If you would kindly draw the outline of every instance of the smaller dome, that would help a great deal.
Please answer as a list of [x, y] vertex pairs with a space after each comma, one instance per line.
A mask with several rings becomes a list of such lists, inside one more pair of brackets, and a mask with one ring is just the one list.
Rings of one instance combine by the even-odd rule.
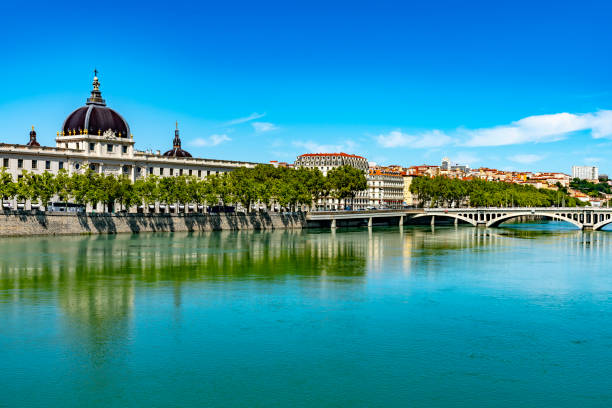
[[192, 155], [188, 152], [180, 148], [174, 148], [164, 153], [163, 156], [168, 157], [192, 157]]
[[164, 153], [163, 156], [168, 157], [193, 157], [190, 153], [186, 151], [181, 148], [181, 141], [179, 136], [178, 123], [176, 123], [175, 138], [174, 136], [173, 144], [173, 148], [170, 150]]
[[32, 126], [32, 130], [30, 132], [30, 140], [27, 144], [27, 146], [32, 147], [39, 147], [40, 145], [37, 141], [36, 137], [36, 133], [34, 129], [34, 126]]

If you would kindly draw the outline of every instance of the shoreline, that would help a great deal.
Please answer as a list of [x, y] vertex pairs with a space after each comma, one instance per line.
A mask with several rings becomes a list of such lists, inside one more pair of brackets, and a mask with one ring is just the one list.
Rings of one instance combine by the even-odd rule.
[[136, 214], [132, 213], [122, 214], [96, 213], [32, 212], [0, 212], [0, 237], [26, 236], [106, 234], [152, 232], [183, 232], [229, 230], [254, 230], [299, 229], [306, 228], [306, 218], [305, 213], [271, 213], [227, 214], [223, 213], [211, 214], [190, 213], [182, 214]]

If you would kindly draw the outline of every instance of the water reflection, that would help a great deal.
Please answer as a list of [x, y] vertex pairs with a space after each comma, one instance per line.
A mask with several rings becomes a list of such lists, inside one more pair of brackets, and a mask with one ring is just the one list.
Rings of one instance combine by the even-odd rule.
[[[610, 279], [604, 274], [612, 254], [612, 233], [586, 232], [559, 228], [561, 224], [550, 223], [492, 229], [465, 227], [423, 227], [261, 232], [230, 232], [24, 238], [0, 239], [0, 346], [5, 346], [4, 361], [23, 350], [24, 354], [5, 366], [15, 368], [30, 354], [47, 359], [47, 367], [62, 368], [64, 374], [82, 370], [73, 392], [91, 397], [109, 388], [129, 396], [139, 380], [164, 353], [170, 353], [164, 362], [175, 366], [176, 383], [163, 384], [170, 391], [193, 378], [214, 382], [243, 374], [237, 385], [259, 380], [258, 387], [266, 387], [265, 374], [254, 367], [281, 374], [277, 378], [314, 378], [326, 373], [334, 375], [321, 383], [324, 388], [377, 354], [382, 360], [350, 380], [355, 384], [382, 367], [397, 367], [400, 355], [406, 370], [384, 378], [397, 378], [400, 392], [411, 369], [419, 366], [418, 356], [425, 356], [419, 372], [431, 367], [448, 370], [448, 360], [464, 354], [462, 345], [433, 365], [430, 360], [456, 336], [464, 336], [465, 344], [506, 330], [516, 330], [515, 321], [525, 318], [517, 336], [499, 350], [510, 350], [532, 332], [530, 314], [571, 309], [579, 301], [589, 300], [574, 322], [593, 316], [608, 319], [601, 311], [609, 297]], [[22, 382], [12, 381], [12, 387], [37, 385], [41, 377], [31, 370], [21, 372]], [[433, 388], [437, 387], [441, 373], [433, 369]], [[246, 364], [258, 352], [260, 358], [253, 367]], [[36, 337], [28, 349], [19, 342]], [[475, 361], [458, 359], [470, 368]], [[231, 391], [240, 387], [228, 380]], [[483, 329], [472, 339], [475, 327]], [[562, 326], [554, 320], [548, 328]], [[198, 380], [190, 389], [207, 382]]]
[[551, 250], [589, 257], [610, 256], [612, 235], [608, 233], [557, 229], [549, 227], [480, 229], [467, 227], [417, 227], [406, 229], [393, 228], [341, 230], [337, 231], [231, 232], [154, 234], [101, 236], [84, 236], [0, 239], [0, 300], [9, 301], [31, 300], [35, 302], [56, 294], [67, 309], [88, 311], [82, 314], [99, 315], [102, 308], [112, 315], [122, 315], [124, 308], [117, 305], [134, 303], [134, 285], [158, 283], [175, 286], [188, 281], [228, 281], [239, 279], [280, 280], [301, 277], [358, 277], [362, 283], [368, 273], [381, 272], [384, 262], [399, 258], [403, 269], [409, 271], [416, 262], [426, 262], [429, 257], [442, 255], [446, 252], [467, 250], [495, 254], [501, 249], [521, 245], [523, 240], [533, 240]]

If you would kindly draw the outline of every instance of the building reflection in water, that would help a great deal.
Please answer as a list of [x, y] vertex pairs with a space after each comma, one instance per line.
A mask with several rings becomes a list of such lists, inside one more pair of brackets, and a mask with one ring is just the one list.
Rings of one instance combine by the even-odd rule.
[[214, 284], [218, 289], [237, 280], [252, 284], [253, 290], [265, 290], [261, 282], [282, 283], [287, 280], [324, 286], [330, 283], [358, 286], [365, 281], [367, 252], [363, 241], [342, 238], [330, 239], [328, 233], [314, 234], [298, 231], [276, 232], [221, 232], [197, 234], [160, 234], [18, 238], [0, 240], [0, 302], [16, 304], [46, 304], [53, 302], [61, 311], [65, 327], [73, 334], [69, 338], [85, 336], [92, 348], [89, 353], [95, 361], [98, 355], [103, 360], [106, 352], [105, 343], [129, 336], [131, 318], [138, 293], [145, 297], [148, 289], [166, 290], [172, 293], [176, 321], [179, 322], [184, 285], [196, 282]]
[[508, 228], [497, 229], [412, 227], [402, 230], [398, 227], [370, 229], [328, 231], [222, 232], [195, 234], [159, 234], [17, 238], [0, 240], [0, 303], [9, 304], [56, 305], [61, 311], [65, 329], [85, 340], [90, 349], [86, 350], [96, 364], [109, 358], [107, 343], [129, 338], [136, 299], [146, 296], [149, 289], [163, 289], [172, 294], [176, 323], [180, 324], [182, 302], [185, 284], [215, 285], [215, 291], [205, 292], [205, 296], [222, 296], [224, 287], [241, 280], [250, 290], [265, 291], [268, 287], [261, 283], [280, 284], [290, 280], [294, 286], [317, 284], [321, 296], [325, 296], [328, 285], [346, 285], [349, 290], [363, 290], [369, 274], [373, 277], [388, 270], [405, 273], [439, 274], [440, 255], [478, 251], [477, 262], [496, 263], [499, 250], [535, 240], [546, 249], [595, 258], [610, 259], [612, 237], [606, 232], [531, 230]]

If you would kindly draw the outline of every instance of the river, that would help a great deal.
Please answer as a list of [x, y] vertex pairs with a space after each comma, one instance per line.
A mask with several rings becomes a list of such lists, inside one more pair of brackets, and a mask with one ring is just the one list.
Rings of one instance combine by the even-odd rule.
[[422, 227], [257, 232], [229, 232], [47, 237], [0, 239], [0, 407], [577, 407], [612, 407], [612, 231], [580, 232], [562, 223], [548, 222], [483, 229], [468, 227]]

